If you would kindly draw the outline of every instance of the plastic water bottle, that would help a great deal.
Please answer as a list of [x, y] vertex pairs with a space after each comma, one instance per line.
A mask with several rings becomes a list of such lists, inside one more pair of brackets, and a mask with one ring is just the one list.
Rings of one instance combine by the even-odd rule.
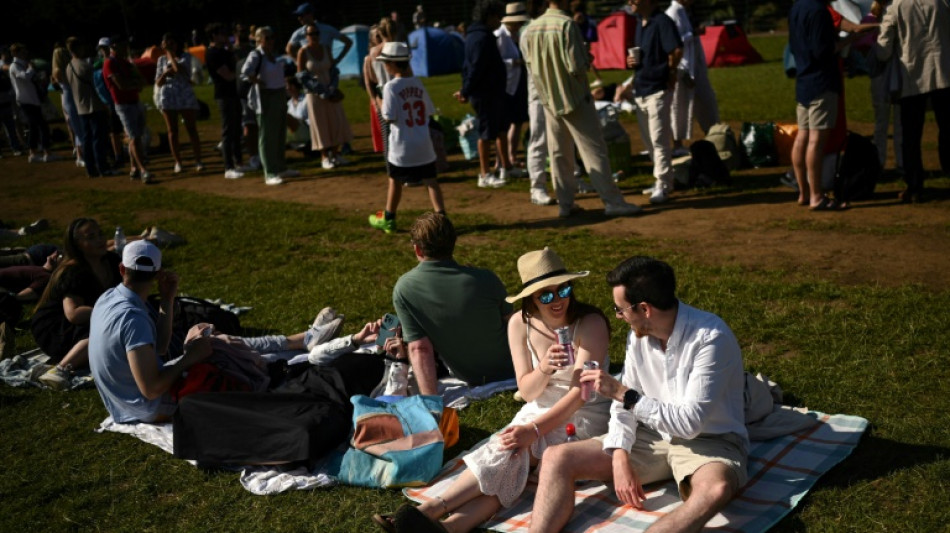
[[573, 423], [569, 423], [565, 426], [566, 436], [567, 434], [566, 442], [574, 442], [578, 440], [576, 433], [576, 429]]
[[115, 252], [121, 255], [125, 246], [127, 242], [125, 235], [121, 226], [117, 226], [115, 231], [114, 240]]

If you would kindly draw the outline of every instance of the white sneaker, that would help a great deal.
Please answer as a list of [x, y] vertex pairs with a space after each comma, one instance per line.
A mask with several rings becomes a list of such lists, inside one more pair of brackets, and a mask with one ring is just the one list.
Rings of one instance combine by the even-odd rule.
[[479, 175], [477, 186], [480, 188], [498, 188], [502, 187], [507, 183], [502, 179], [498, 178], [491, 174]]
[[322, 161], [322, 168], [325, 169], [332, 169], [336, 166], [332, 160], [328, 158], [324, 158]]
[[85, 168], [86, 165], [84, 160], [80, 157], [77, 157], [75, 161], [76, 167], [81, 168]]
[[294, 169], [287, 169], [277, 174], [282, 178], [295, 178], [300, 176], [302, 174], [298, 170]]
[[58, 366], [53, 366], [39, 377], [38, 381], [42, 383], [51, 389], [56, 390], [64, 390], [70, 387], [70, 378], [68, 370], [66, 370]]
[[314, 322], [312, 323], [312, 327], [316, 327], [321, 326], [329, 322], [338, 316], [336, 310], [331, 307], [325, 307], [319, 311], [315, 318]]
[[658, 185], [652, 193], [649, 200], [651, 204], [660, 204], [665, 203], [669, 200], [669, 196], [665, 187], [659, 186]]
[[225, 170], [224, 177], [227, 179], [239, 179], [244, 177], [244, 173], [235, 169]]
[[555, 204], [555, 200], [549, 196], [545, 189], [536, 189], [532, 188], [531, 191], [531, 203], [535, 205], [544, 206], [549, 206]]
[[261, 170], [262, 166], [260, 159], [258, 155], [255, 155], [250, 157], [248, 164], [246, 168], [253, 170]]
[[265, 184], [268, 185], [278, 185], [283, 184], [283, 179], [280, 177], [275, 175], [265, 176]]
[[622, 216], [627, 216], [639, 214], [642, 212], [642, 208], [636, 205], [623, 202], [625, 203], [609, 204], [605, 204], [605, 215], [609, 217]]
[[182, 173], [183, 169], [181, 164], [176, 162], [173, 169], [173, 173], [178, 174]]

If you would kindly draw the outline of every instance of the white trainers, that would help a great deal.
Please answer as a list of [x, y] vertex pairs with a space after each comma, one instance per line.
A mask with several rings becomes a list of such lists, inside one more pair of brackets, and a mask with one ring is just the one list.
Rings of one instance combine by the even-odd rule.
[[325, 307], [318, 312], [312, 325], [312, 327], [316, 327], [321, 326], [329, 322], [338, 316], [336, 310], [331, 307]]
[[609, 217], [624, 216], [629, 216], [639, 214], [642, 212], [642, 208], [634, 204], [630, 204], [625, 202], [616, 204], [612, 203], [605, 205], [605, 215]]
[[651, 204], [660, 204], [665, 203], [669, 200], [669, 196], [665, 187], [657, 186], [652, 193], [649, 200]]
[[238, 170], [234, 169], [230, 169], [225, 171], [224, 176], [227, 179], [239, 179], [244, 177], [244, 173]]
[[548, 206], [553, 205], [556, 203], [554, 199], [549, 196], [545, 189], [537, 189], [533, 188], [531, 191], [531, 203], [535, 205], [544, 206]]
[[85, 168], [86, 165], [85, 162], [81, 157], [77, 156], [75, 163], [76, 167], [81, 168]]
[[58, 366], [53, 366], [38, 378], [39, 382], [54, 390], [64, 390], [69, 388], [70, 380], [69, 371]]
[[325, 169], [332, 169], [336, 166], [332, 160], [328, 158], [323, 158], [322, 161], [322, 168]]
[[304, 342], [309, 352], [317, 346], [337, 337], [342, 329], [344, 318], [339, 316], [324, 324], [311, 326], [305, 334]]
[[183, 169], [181, 164], [176, 162], [173, 169], [173, 173], [178, 174], [182, 173]]
[[480, 175], [478, 179], [478, 184], [477, 184], [479, 188], [498, 188], [502, 187], [507, 183], [502, 179], [490, 174]]
[[282, 178], [293, 178], [300, 177], [301, 173], [298, 170], [289, 168], [277, 174]]
[[283, 184], [283, 180], [281, 177], [274, 175], [270, 175], [265, 177], [265, 185], [279, 185]]

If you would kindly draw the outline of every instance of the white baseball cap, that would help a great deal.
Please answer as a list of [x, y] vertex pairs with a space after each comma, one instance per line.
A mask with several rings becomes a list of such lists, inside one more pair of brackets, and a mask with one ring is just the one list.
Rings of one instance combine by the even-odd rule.
[[128, 269], [146, 272], [156, 272], [160, 270], [161, 266], [161, 251], [153, 244], [143, 239], [131, 242], [125, 246], [122, 256], [122, 264]]

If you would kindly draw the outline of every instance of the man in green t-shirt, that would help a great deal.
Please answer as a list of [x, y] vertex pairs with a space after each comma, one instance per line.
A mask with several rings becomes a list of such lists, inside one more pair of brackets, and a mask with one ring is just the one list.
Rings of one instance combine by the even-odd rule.
[[419, 216], [410, 229], [412, 245], [419, 264], [398, 279], [393, 291], [393, 303], [402, 326], [403, 339], [408, 343], [410, 360], [421, 394], [438, 395], [436, 356], [440, 359], [454, 376], [474, 386], [515, 377], [506, 332], [507, 317], [513, 310], [505, 300], [506, 290], [500, 279], [489, 270], [459, 265], [453, 258], [456, 236], [455, 229], [447, 217], [432, 212]]

